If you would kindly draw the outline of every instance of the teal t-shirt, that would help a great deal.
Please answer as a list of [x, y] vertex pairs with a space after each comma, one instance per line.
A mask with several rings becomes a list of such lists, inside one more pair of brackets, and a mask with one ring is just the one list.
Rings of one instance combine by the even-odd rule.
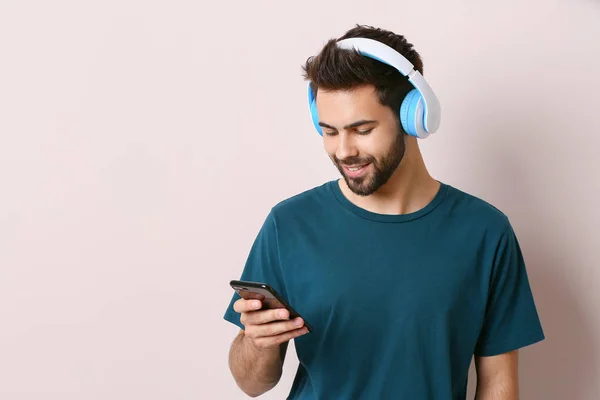
[[[400, 215], [377, 214], [356, 206], [344, 196], [336, 179], [280, 202], [272, 208], [251, 249], [240, 279], [269, 283], [313, 326], [313, 331], [294, 340], [300, 363], [288, 399], [384, 399], [437, 400], [466, 398], [468, 372], [472, 356], [493, 356], [541, 341], [544, 337], [518, 241], [507, 217], [487, 202], [444, 183], [432, 201], [418, 212]], [[235, 292], [223, 318], [244, 329], [232, 305], [239, 297]]]

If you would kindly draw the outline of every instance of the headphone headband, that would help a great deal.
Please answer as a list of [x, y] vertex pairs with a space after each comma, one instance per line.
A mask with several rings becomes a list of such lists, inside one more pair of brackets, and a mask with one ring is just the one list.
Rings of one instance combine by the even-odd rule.
[[377, 60], [393, 67], [398, 70], [401, 74], [408, 77], [408, 79], [412, 84], [420, 93], [424, 103], [424, 115], [423, 126], [427, 132], [427, 135], [433, 133], [439, 128], [441, 117], [441, 109], [439, 101], [435, 94], [420, 72], [414, 69], [414, 65], [402, 55], [394, 49], [379, 41], [366, 38], [348, 38], [336, 42], [339, 48], [350, 50], [354, 49], [363, 55]]

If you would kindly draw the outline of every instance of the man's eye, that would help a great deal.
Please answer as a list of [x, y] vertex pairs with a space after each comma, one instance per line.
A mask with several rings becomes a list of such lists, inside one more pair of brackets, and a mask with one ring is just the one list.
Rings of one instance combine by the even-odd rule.
[[331, 136], [333, 136], [338, 132], [334, 131], [324, 131], [326, 135]]
[[373, 129], [372, 127], [371, 129], [365, 130], [358, 130], [357, 132], [362, 135], [365, 135], [370, 133]]

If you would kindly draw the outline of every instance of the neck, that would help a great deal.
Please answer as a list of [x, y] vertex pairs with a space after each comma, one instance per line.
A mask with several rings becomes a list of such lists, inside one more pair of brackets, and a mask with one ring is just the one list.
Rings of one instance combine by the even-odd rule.
[[374, 193], [368, 196], [358, 196], [348, 188], [344, 179], [339, 180], [340, 187], [345, 196], [353, 203], [362, 208], [375, 213], [384, 214], [406, 214], [415, 212], [423, 208], [432, 201], [439, 189], [440, 183], [432, 177], [427, 170], [415, 138], [407, 138], [405, 155], [397, 169], [387, 182]]

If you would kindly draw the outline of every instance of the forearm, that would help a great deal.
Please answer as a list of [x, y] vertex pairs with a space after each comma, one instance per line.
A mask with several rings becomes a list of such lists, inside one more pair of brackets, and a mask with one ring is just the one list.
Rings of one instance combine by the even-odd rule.
[[477, 384], [475, 400], [518, 400], [518, 390], [517, 383], [512, 380], [502, 380], [504, 381], [492, 382], [482, 382]]
[[256, 347], [241, 332], [232, 344], [229, 355], [229, 367], [236, 382], [241, 389], [247, 394], [252, 397], [258, 396], [270, 390], [275, 387], [281, 377], [282, 371], [282, 361], [279, 347], [271, 349], [260, 349]]
[[518, 400], [519, 395], [518, 384], [518, 350], [508, 352], [494, 356], [482, 357], [475, 357], [475, 363], [477, 374], [477, 386], [475, 400]]

